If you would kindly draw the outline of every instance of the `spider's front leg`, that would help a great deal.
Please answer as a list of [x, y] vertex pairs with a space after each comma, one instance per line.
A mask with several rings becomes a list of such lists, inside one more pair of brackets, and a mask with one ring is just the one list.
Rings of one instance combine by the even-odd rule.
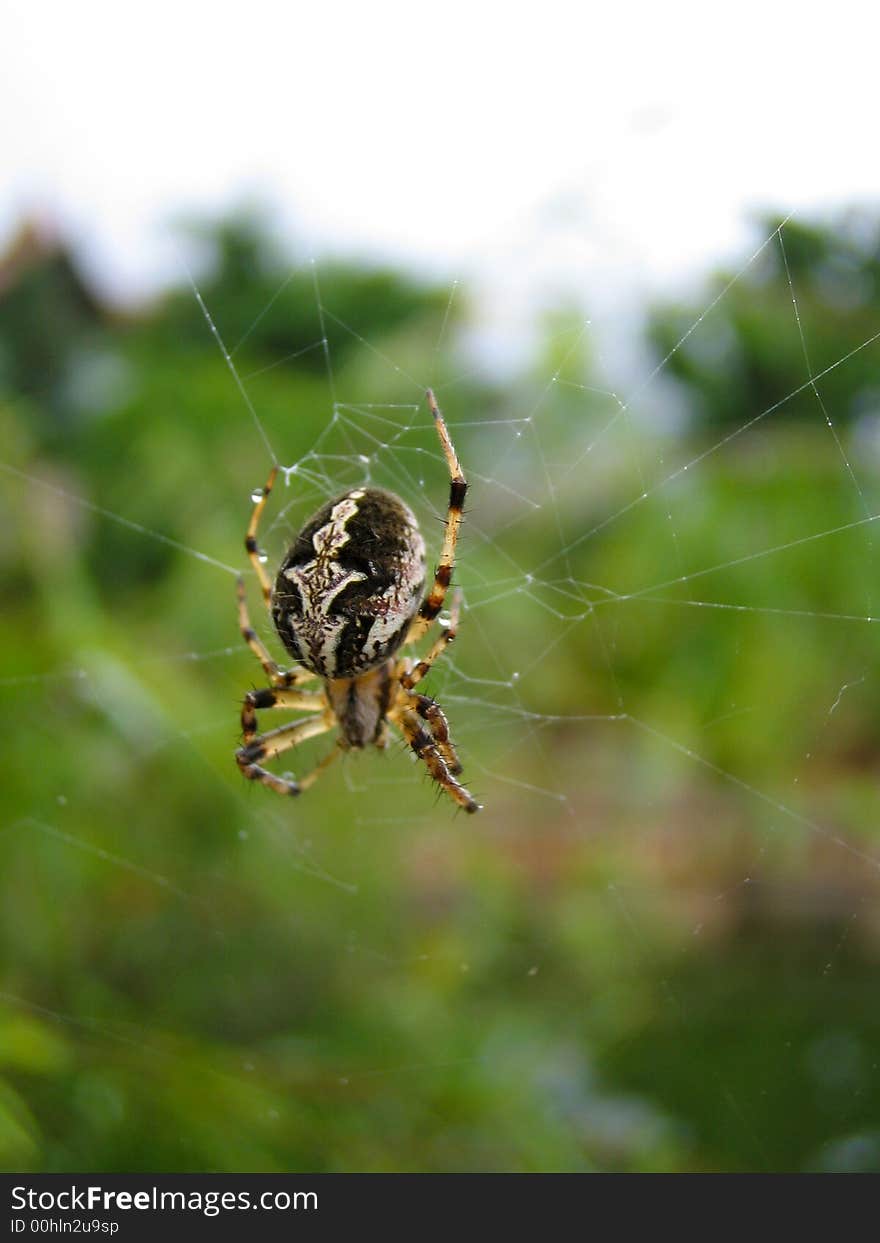
[[257, 735], [257, 718], [256, 714], [257, 710], [276, 709], [302, 710], [312, 712], [323, 712], [327, 706], [326, 697], [320, 692], [300, 692], [295, 690], [268, 688], [249, 690], [244, 699], [241, 712], [242, 734], [246, 745], [250, 744]]
[[408, 660], [403, 659], [398, 667], [399, 688], [396, 703], [399, 713], [412, 709], [426, 722], [442, 758], [453, 776], [461, 775], [462, 767], [450, 737], [447, 719], [436, 700], [426, 695], [414, 693], [414, 687], [426, 677], [435, 663], [456, 638], [461, 599], [461, 591], [456, 591], [452, 605], [449, 623], [437, 639], [425, 657], [410, 668]]
[[431, 732], [423, 726], [417, 713], [411, 709], [389, 713], [389, 719], [401, 732], [414, 753], [426, 766], [433, 780], [460, 806], [467, 812], [472, 814], [482, 810], [481, 806], [455, 777], [442, 753], [440, 744]]
[[325, 713], [298, 721], [254, 737], [236, 751], [236, 760], [243, 775], [248, 779], [258, 781], [280, 794], [295, 796], [311, 785], [340, 752], [336, 747], [304, 778], [297, 780], [279, 776], [267, 770], [263, 764], [308, 739], [325, 733], [333, 727], [334, 721], [332, 714]]
[[411, 696], [411, 705], [428, 727], [440, 754], [453, 776], [459, 776], [463, 769], [450, 735], [447, 718], [437, 701], [428, 696], [419, 694]]

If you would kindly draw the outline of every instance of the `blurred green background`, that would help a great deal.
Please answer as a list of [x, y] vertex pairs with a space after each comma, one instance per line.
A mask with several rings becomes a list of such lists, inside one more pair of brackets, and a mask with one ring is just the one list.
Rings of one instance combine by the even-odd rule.
[[[65, 244], [26, 227], [0, 263], [0, 562], [3, 578], [0, 690], [5, 718], [0, 873], [0, 1165], [11, 1170], [855, 1170], [880, 1168], [878, 814], [880, 566], [873, 518], [880, 506], [880, 227], [864, 213], [825, 223], [755, 221], [757, 258], [646, 314], [643, 360], [623, 387], [605, 376], [595, 339], [572, 307], [547, 316], [535, 353], [501, 380], [473, 363], [477, 311], [447, 285], [350, 262], [302, 263], [277, 249], [262, 218], [245, 213], [188, 228], [198, 286], [261, 422], [256, 426], [186, 281], [149, 305], [123, 312], [103, 304]], [[438, 547], [448, 485], [421, 392], [434, 382], [472, 486], [456, 572], [466, 597], [459, 642], [429, 684], [446, 708], [482, 816], [455, 816], [400, 747], [348, 757], [295, 803], [242, 782], [233, 761], [239, 701], [262, 673], [237, 636], [232, 569], [241, 566], [250, 495], [269, 469], [264, 434], [291, 473], [267, 512], [265, 543], [273, 566], [304, 518], [328, 496], [366, 478], [401, 493], [416, 508], [432, 550]], [[324, 739], [290, 761], [301, 774], [327, 750]]]

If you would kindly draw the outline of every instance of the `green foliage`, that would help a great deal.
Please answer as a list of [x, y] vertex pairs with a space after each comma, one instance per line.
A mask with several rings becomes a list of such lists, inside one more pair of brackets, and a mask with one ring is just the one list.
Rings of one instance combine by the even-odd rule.
[[[658, 307], [650, 319], [649, 334], [659, 360], [668, 357], [667, 374], [679, 382], [697, 425], [713, 436], [742, 426], [744, 410], [757, 419], [772, 414], [774, 422], [822, 423], [824, 418], [808, 377], [816, 377], [822, 399], [834, 413], [834, 422], [840, 427], [877, 412], [880, 375], [877, 351], [864, 347], [877, 333], [877, 309], [880, 302], [880, 227], [875, 216], [854, 213], [835, 227], [768, 218], [758, 221], [757, 233], [770, 239], [738, 277], [731, 271], [718, 272], [709, 291], [686, 305]], [[705, 311], [715, 295], [721, 299]]]
[[[325, 337], [336, 367], [345, 364], [346, 358], [362, 348], [362, 337], [370, 341], [385, 339], [403, 326], [418, 330], [420, 323], [435, 326], [445, 307], [449, 291], [421, 283], [389, 268], [371, 268], [339, 261], [316, 267], [307, 257], [292, 265], [272, 242], [268, 222], [258, 215], [243, 213], [227, 217], [210, 226], [197, 222], [190, 227], [191, 238], [200, 244], [205, 258], [198, 273], [199, 289], [230, 352], [242, 359], [245, 370], [282, 367], [290, 374], [312, 373], [322, 377], [326, 374]], [[200, 353], [206, 352], [205, 324], [193, 314], [193, 291], [184, 287], [166, 301], [161, 314], [152, 320], [153, 340], [162, 350], [186, 345]], [[322, 316], [316, 302], [328, 308]]]
[[[878, 351], [864, 348], [819, 383], [841, 444], [837, 446], [809, 389], [689, 471], [680, 468], [805, 382], [806, 369], [778, 241], [725, 296], [666, 366], [700, 420], [686, 437], [659, 430], [609, 397], [567, 323], [551, 325], [538, 371], [502, 392], [469, 379], [448, 388], [447, 408], [472, 485], [458, 573], [468, 597], [453, 664], [433, 677], [486, 812], [455, 819], [399, 751], [351, 756], [295, 804], [243, 783], [232, 761], [241, 695], [262, 676], [238, 638], [233, 589], [252, 488], [265, 479], [266, 450], [190, 291], [182, 287], [133, 317], [97, 315], [69, 260], [51, 253], [0, 301], [5, 396], [0, 405], [4, 463], [49, 487], [3, 472], [0, 548], [6, 592], [0, 627], [0, 689], [7, 721], [0, 865], [0, 1167], [21, 1170], [494, 1170], [878, 1168], [880, 1019], [874, 901], [880, 699], [876, 555], [869, 523], [880, 499], [875, 458], [854, 418], [874, 380]], [[258, 222], [238, 217], [204, 233], [199, 286], [282, 461], [305, 463], [266, 531], [272, 554], [322, 493], [306, 457], [334, 420], [311, 265], [290, 274]], [[449, 292], [409, 277], [342, 264], [318, 270], [338, 400], [411, 401], [400, 375], [456, 377], [457, 302], [436, 355]], [[815, 374], [869, 339], [877, 324], [875, 235], [787, 224], [782, 237]], [[427, 420], [374, 459], [377, 480], [402, 491], [427, 463], [419, 516], [436, 544], [446, 487]], [[342, 428], [344, 487], [372, 415]], [[673, 346], [687, 320], [665, 310], [653, 320], [661, 352]], [[47, 346], [36, 326], [46, 322], [63, 371], [41, 386]], [[527, 421], [510, 437], [521, 411], [539, 411], [540, 442]], [[498, 685], [521, 670], [519, 701]]]

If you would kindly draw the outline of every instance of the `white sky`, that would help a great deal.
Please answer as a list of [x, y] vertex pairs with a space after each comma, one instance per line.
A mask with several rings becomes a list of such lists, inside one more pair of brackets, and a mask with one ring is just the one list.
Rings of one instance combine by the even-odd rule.
[[38, 0], [5, 0], [0, 112], [4, 119], [0, 236], [27, 210], [61, 219], [85, 245], [104, 282], [124, 297], [180, 273], [166, 223], [183, 209], [217, 209], [252, 194], [278, 208], [286, 228], [313, 246], [400, 258], [480, 289], [496, 320], [570, 287], [589, 306], [610, 307], [642, 287], [679, 281], [749, 248], [748, 211], [770, 206], [803, 215], [877, 197], [877, 52], [880, 21], [867, 3], [806, 4], [564, 3], [548, 0], [518, 10], [511, 4], [323, 3], [168, 3], [131, 6], [84, 0], [69, 6]]

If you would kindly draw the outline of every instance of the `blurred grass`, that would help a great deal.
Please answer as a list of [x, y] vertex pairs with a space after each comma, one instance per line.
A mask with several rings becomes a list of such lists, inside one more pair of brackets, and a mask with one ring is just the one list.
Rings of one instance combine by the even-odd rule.
[[[456, 819], [401, 753], [353, 755], [294, 805], [242, 783], [233, 763], [239, 700], [260, 673], [237, 637], [232, 575], [70, 499], [76, 497], [237, 567], [250, 492], [266, 475], [266, 452], [190, 294], [177, 293], [135, 318], [113, 317], [80, 295], [70, 268], [37, 249], [0, 308], [5, 384], [0, 419], [4, 463], [41, 484], [4, 473], [0, 531], [5, 606], [0, 623], [0, 691], [7, 720], [0, 847], [0, 1166], [18, 1170], [312, 1170], [855, 1169], [880, 1167], [880, 1021], [876, 853], [878, 721], [875, 544], [864, 515], [878, 512], [877, 450], [849, 409], [864, 410], [865, 376], [833, 405], [860, 482], [856, 489], [808, 391], [784, 421], [762, 423], [660, 489], [659, 483], [717, 444], [720, 415], [672, 433], [619, 420], [602, 436], [611, 407], [560, 384], [543, 396], [539, 428], [513, 423], [545, 391], [555, 344], [510, 393], [473, 378], [451, 387], [443, 400], [473, 485], [459, 568], [468, 603], [453, 661], [432, 678], [486, 812]], [[357, 409], [333, 427], [322, 349], [276, 365], [320, 338], [313, 293], [291, 281], [235, 357], [280, 459], [300, 465], [266, 535], [271, 557], [331, 485], [346, 487], [375, 431], [371, 477], [408, 495], [435, 541], [446, 489], [426, 418]], [[448, 295], [401, 276], [335, 268], [322, 295], [373, 349], [332, 321], [327, 328], [339, 401], [418, 402], [407, 375], [459, 375], [454, 315], [439, 358], [434, 353]], [[230, 347], [247, 332], [285, 278], [252, 225], [216, 236], [219, 263], [199, 283]], [[738, 426], [804, 381], [796, 352], [788, 372], [736, 404]], [[760, 338], [794, 328], [783, 298]], [[834, 307], [816, 301], [811, 332], [842, 321]], [[570, 380], [600, 379], [583, 357], [570, 363]], [[57, 338], [38, 336], [44, 304]], [[710, 400], [697, 384], [686, 404]]]

